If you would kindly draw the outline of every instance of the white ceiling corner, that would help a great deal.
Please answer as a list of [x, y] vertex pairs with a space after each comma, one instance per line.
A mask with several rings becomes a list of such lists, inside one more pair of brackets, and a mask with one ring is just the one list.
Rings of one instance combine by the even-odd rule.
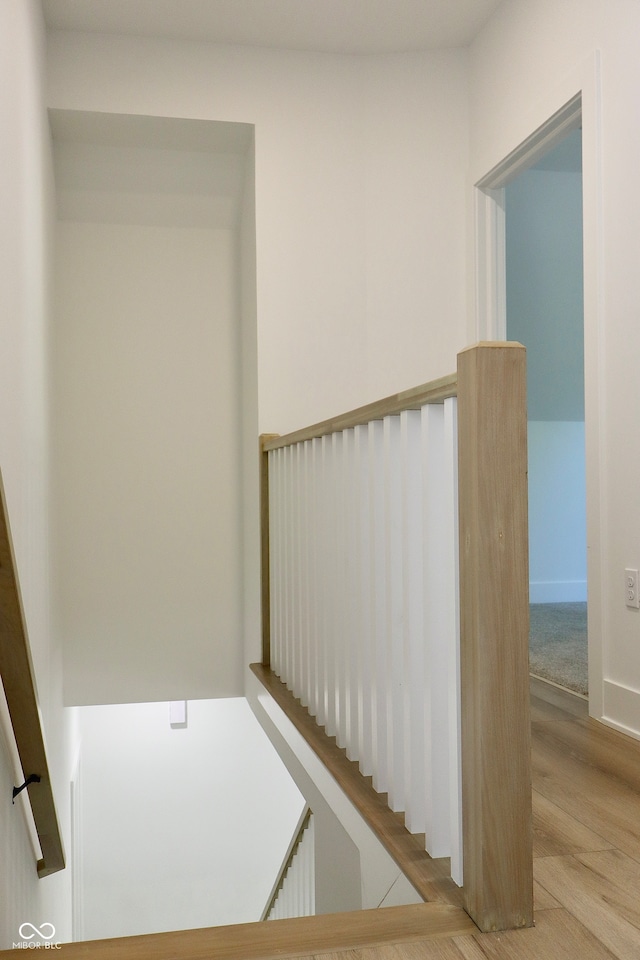
[[402, 52], [468, 45], [500, 4], [501, 0], [41, 0], [48, 29], [111, 33], [207, 41], [216, 43], [273, 47], [331, 53], [362, 54]]

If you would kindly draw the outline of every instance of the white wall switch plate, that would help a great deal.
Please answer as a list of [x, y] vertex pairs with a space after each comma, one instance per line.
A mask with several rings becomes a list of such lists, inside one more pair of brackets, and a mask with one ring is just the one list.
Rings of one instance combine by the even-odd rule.
[[187, 701], [173, 701], [169, 703], [170, 713], [170, 726], [186, 726], [187, 720]]
[[640, 609], [640, 598], [638, 586], [638, 569], [627, 568], [625, 571], [625, 598], [626, 606], [632, 608]]

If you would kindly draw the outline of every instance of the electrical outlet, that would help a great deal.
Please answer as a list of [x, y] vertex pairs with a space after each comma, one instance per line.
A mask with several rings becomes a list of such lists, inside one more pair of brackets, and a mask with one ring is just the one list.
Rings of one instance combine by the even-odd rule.
[[632, 608], [640, 609], [640, 598], [638, 586], [638, 582], [639, 574], [637, 569], [628, 569], [625, 569], [625, 596], [626, 606]]

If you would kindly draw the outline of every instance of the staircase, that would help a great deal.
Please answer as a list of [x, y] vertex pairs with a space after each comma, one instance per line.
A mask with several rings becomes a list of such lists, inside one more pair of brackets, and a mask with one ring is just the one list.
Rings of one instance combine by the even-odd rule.
[[[523, 348], [516, 344], [480, 344], [459, 354], [458, 373], [292, 435], [263, 442], [263, 663], [251, 665], [263, 693], [296, 727], [426, 903], [62, 945], [60, 955], [77, 960], [279, 960], [394, 946], [394, 959], [401, 960], [402, 947], [441, 939], [533, 925], [530, 742], [528, 703], [528, 589], [526, 491], [526, 399]], [[32, 728], [40, 734], [26, 639], [8, 532], [0, 525], [0, 595], [9, 654], [0, 664], [11, 713], [23, 770], [40, 774], [39, 790], [29, 792], [43, 856], [37, 864], [40, 877], [64, 865], [41, 736], [32, 741]], [[443, 504], [425, 504], [424, 479], [445, 460], [452, 485], [445, 490], [447, 540], [438, 540], [435, 556], [422, 556], [424, 517], [432, 530]], [[428, 456], [412, 446], [411, 436], [433, 438], [443, 405], [448, 447], [431, 447]], [[445, 753], [440, 750], [439, 697], [445, 684], [448, 692]], [[328, 497], [337, 515], [314, 517], [310, 508]], [[375, 518], [371, 529], [351, 525], [356, 512]], [[320, 571], [315, 542], [320, 541], [329, 564]], [[415, 576], [417, 566], [448, 591]], [[357, 622], [358, 597], [365, 597], [365, 620]], [[351, 575], [355, 555], [363, 562], [362, 577]], [[426, 785], [417, 805], [413, 801], [415, 783]], [[433, 607], [445, 611], [441, 623], [430, 620]], [[385, 592], [379, 620], [373, 620], [380, 592]], [[435, 815], [443, 796], [449, 804], [444, 816]], [[464, 868], [461, 887], [450, 872], [455, 860], [455, 873]], [[389, 645], [365, 652], [372, 639]], [[270, 507], [282, 525], [271, 528]], [[378, 496], [388, 515], [373, 509]], [[446, 784], [434, 771], [447, 768]], [[310, 522], [316, 539], [303, 536]], [[444, 841], [451, 849], [435, 854]]]
[[[59, 955], [70, 960], [285, 960], [329, 953], [335, 956], [345, 952], [345, 960], [353, 960], [352, 950], [400, 944], [413, 944], [477, 932], [477, 928], [462, 909], [439, 903], [426, 903], [408, 906], [234, 925], [107, 940], [62, 944]], [[15, 950], [0, 951], [0, 958], [16, 957]]]

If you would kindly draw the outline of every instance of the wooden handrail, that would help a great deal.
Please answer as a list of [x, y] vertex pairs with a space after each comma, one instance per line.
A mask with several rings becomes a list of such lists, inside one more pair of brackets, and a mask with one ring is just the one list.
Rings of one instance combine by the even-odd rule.
[[382, 419], [387, 416], [398, 414], [406, 410], [416, 410], [428, 403], [441, 403], [445, 400], [456, 395], [457, 374], [452, 374], [447, 376], [390, 396], [313, 425], [282, 436], [275, 434], [264, 435], [264, 448], [265, 452], [308, 440], [317, 438], [365, 424], [373, 420]]
[[[530, 926], [533, 922], [532, 830], [530, 775], [530, 729], [528, 692], [528, 549], [525, 349], [519, 343], [479, 343], [459, 353], [457, 373], [281, 437], [262, 438], [262, 478], [268, 478], [266, 460], [268, 452], [457, 396], [458, 400], [458, 501], [460, 589], [460, 638], [462, 738], [461, 770], [463, 805], [463, 883], [465, 908], [482, 931]], [[263, 589], [263, 665], [270, 664], [268, 539], [263, 541]], [[268, 488], [263, 495], [263, 537], [268, 537]]]
[[43, 858], [37, 862], [37, 875], [42, 878], [65, 867], [65, 859], [48, 766], [26, 627], [17, 574], [3, 485], [0, 476], [0, 672], [12, 725], [17, 749], [25, 780], [32, 775], [39, 777], [39, 781], [31, 783], [27, 790]]
[[269, 524], [269, 485], [268, 452], [295, 444], [319, 438], [409, 410], [417, 410], [429, 403], [441, 403], [457, 394], [457, 372], [417, 386], [301, 429], [282, 435], [275, 433], [260, 434], [259, 439], [261, 544], [262, 665], [271, 666], [271, 645], [270, 638], [271, 626]]

